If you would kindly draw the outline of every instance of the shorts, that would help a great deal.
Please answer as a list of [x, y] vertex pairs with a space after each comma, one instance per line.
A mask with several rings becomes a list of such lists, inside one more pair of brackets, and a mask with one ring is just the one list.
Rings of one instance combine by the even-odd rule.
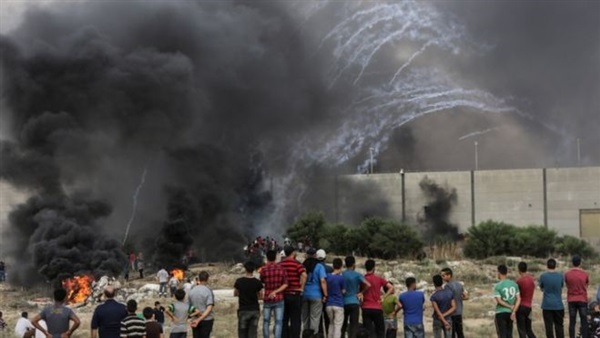
[[398, 322], [397, 318], [385, 318], [384, 320], [385, 326], [385, 330], [397, 330], [398, 326]]

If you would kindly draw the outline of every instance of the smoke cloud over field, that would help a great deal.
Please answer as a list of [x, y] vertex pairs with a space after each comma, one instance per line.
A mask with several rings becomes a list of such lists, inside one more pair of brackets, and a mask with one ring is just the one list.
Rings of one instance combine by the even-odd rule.
[[[62, 278], [58, 275], [88, 271], [118, 274], [126, 260], [120, 251], [128, 222], [131, 226], [124, 248], [142, 251], [159, 264], [171, 264], [191, 249], [209, 260], [236, 256], [248, 236], [266, 232], [281, 234], [287, 223], [305, 209], [327, 204], [314, 172], [325, 172], [330, 176], [368, 171], [373, 156], [375, 170], [472, 169], [472, 141], [479, 141], [481, 168], [526, 167], [573, 163], [574, 139], [582, 138], [583, 163], [600, 162], [598, 150], [599, 105], [600, 73], [597, 62], [600, 56], [600, 4], [582, 2], [566, 9], [561, 3], [543, 4], [541, 14], [535, 11], [535, 1], [514, 9], [514, 3], [494, 2], [488, 7], [470, 2], [339, 2], [317, 1], [275, 2], [220, 1], [51, 2], [38, 8], [25, 1], [26, 10], [4, 11], [24, 13], [18, 24], [1, 28], [0, 45], [1, 90], [0, 177], [32, 197], [10, 214], [10, 228], [1, 235], [13, 259], [29, 269], [12, 277], [22, 284], [39, 274], [50, 281]], [[386, 212], [386, 202], [374, 195], [351, 218]], [[539, 15], [548, 18], [531, 29], [530, 16]], [[378, 194], [368, 187], [358, 187], [355, 195]]]

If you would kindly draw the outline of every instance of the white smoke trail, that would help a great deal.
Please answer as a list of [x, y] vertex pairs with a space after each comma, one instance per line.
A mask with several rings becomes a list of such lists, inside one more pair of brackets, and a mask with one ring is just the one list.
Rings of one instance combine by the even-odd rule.
[[145, 167], [142, 174], [140, 182], [137, 187], [133, 195], [132, 200], [133, 200], [132, 211], [128, 222], [126, 226], [126, 229], [124, 237], [122, 244], [124, 245], [125, 244], [132, 224], [135, 219], [137, 209], [138, 201], [139, 194], [145, 182], [147, 173], [147, 167]]
[[489, 128], [484, 130], [472, 132], [464, 135], [458, 138], [459, 142], [460, 141], [467, 139], [471, 137], [485, 134], [499, 129], [498, 127], [493, 127], [495, 128]]

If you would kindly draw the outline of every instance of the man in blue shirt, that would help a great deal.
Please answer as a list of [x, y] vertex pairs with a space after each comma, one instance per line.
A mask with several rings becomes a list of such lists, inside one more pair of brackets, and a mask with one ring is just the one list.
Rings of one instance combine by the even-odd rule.
[[547, 262], [547, 269], [549, 270], [541, 275], [539, 281], [539, 286], [543, 293], [543, 298], [541, 307], [543, 311], [543, 318], [546, 336], [548, 338], [564, 338], [564, 308], [562, 300], [562, 289], [564, 285], [564, 281], [563, 274], [556, 271], [557, 262], [553, 259], [549, 259]]
[[115, 290], [112, 286], [107, 286], [104, 290], [105, 302], [97, 307], [94, 312], [91, 323], [91, 338], [120, 338], [121, 321], [127, 316], [127, 310], [125, 305], [114, 300]]
[[303, 326], [303, 330], [309, 329], [316, 333], [318, 331], [323, 309], [323, 303], [326, 302], [328, 294], [327, 292], [326, 271], [323, 264], [320, 265], [316, 257], [315, 259], [316, 251], [313, 247], [307, 251], [307, 257], [303, 264], [307, 272], [307, 281], [304, 290], [301, 315]]
[[360, 308], [360, 303], [362, 300], [362, 292], [370, 286], [362, 274], [355, 271], [355, 265], [356, 261], [354, 256], [347, 256], [345, 259], [346, 270], [342, 274], [344, 281], [345, 288], [344, 301], [344, 321], [342, 327], [342, 337], [346, 337], [346, 332], [348, 332], [348, 338], [356, 338], [358, 331]]
[[424, 293], [416, 290], [416, 280], [414, 277], [410, 277], [405, 280], [408, 290], [400, 295], [399, 300], [404, 311], [404, 334], [405, 338], [424, 338], [423, 312], [424, 308], [425, 298]]

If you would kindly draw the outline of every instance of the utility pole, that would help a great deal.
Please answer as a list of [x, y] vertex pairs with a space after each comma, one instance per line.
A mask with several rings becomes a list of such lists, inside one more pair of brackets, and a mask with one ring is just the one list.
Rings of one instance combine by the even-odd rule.
[[581, 145], [580, 138], [577, 138], [577, 165], [580, 166], [581, 166], [581, 151], [580, 147]]
[[374, 151], [374, 148], [372, 147], [370, 147], [370, 174], [373, 174], [373, 169], [374, 153], [373, 155]]
[[475, 151], [475, 155], [474, 160], [475, 158], [475, 170], [477, 170], [479, 169], [478, 150], [478, 143], [476, 140], [474, 143]]

